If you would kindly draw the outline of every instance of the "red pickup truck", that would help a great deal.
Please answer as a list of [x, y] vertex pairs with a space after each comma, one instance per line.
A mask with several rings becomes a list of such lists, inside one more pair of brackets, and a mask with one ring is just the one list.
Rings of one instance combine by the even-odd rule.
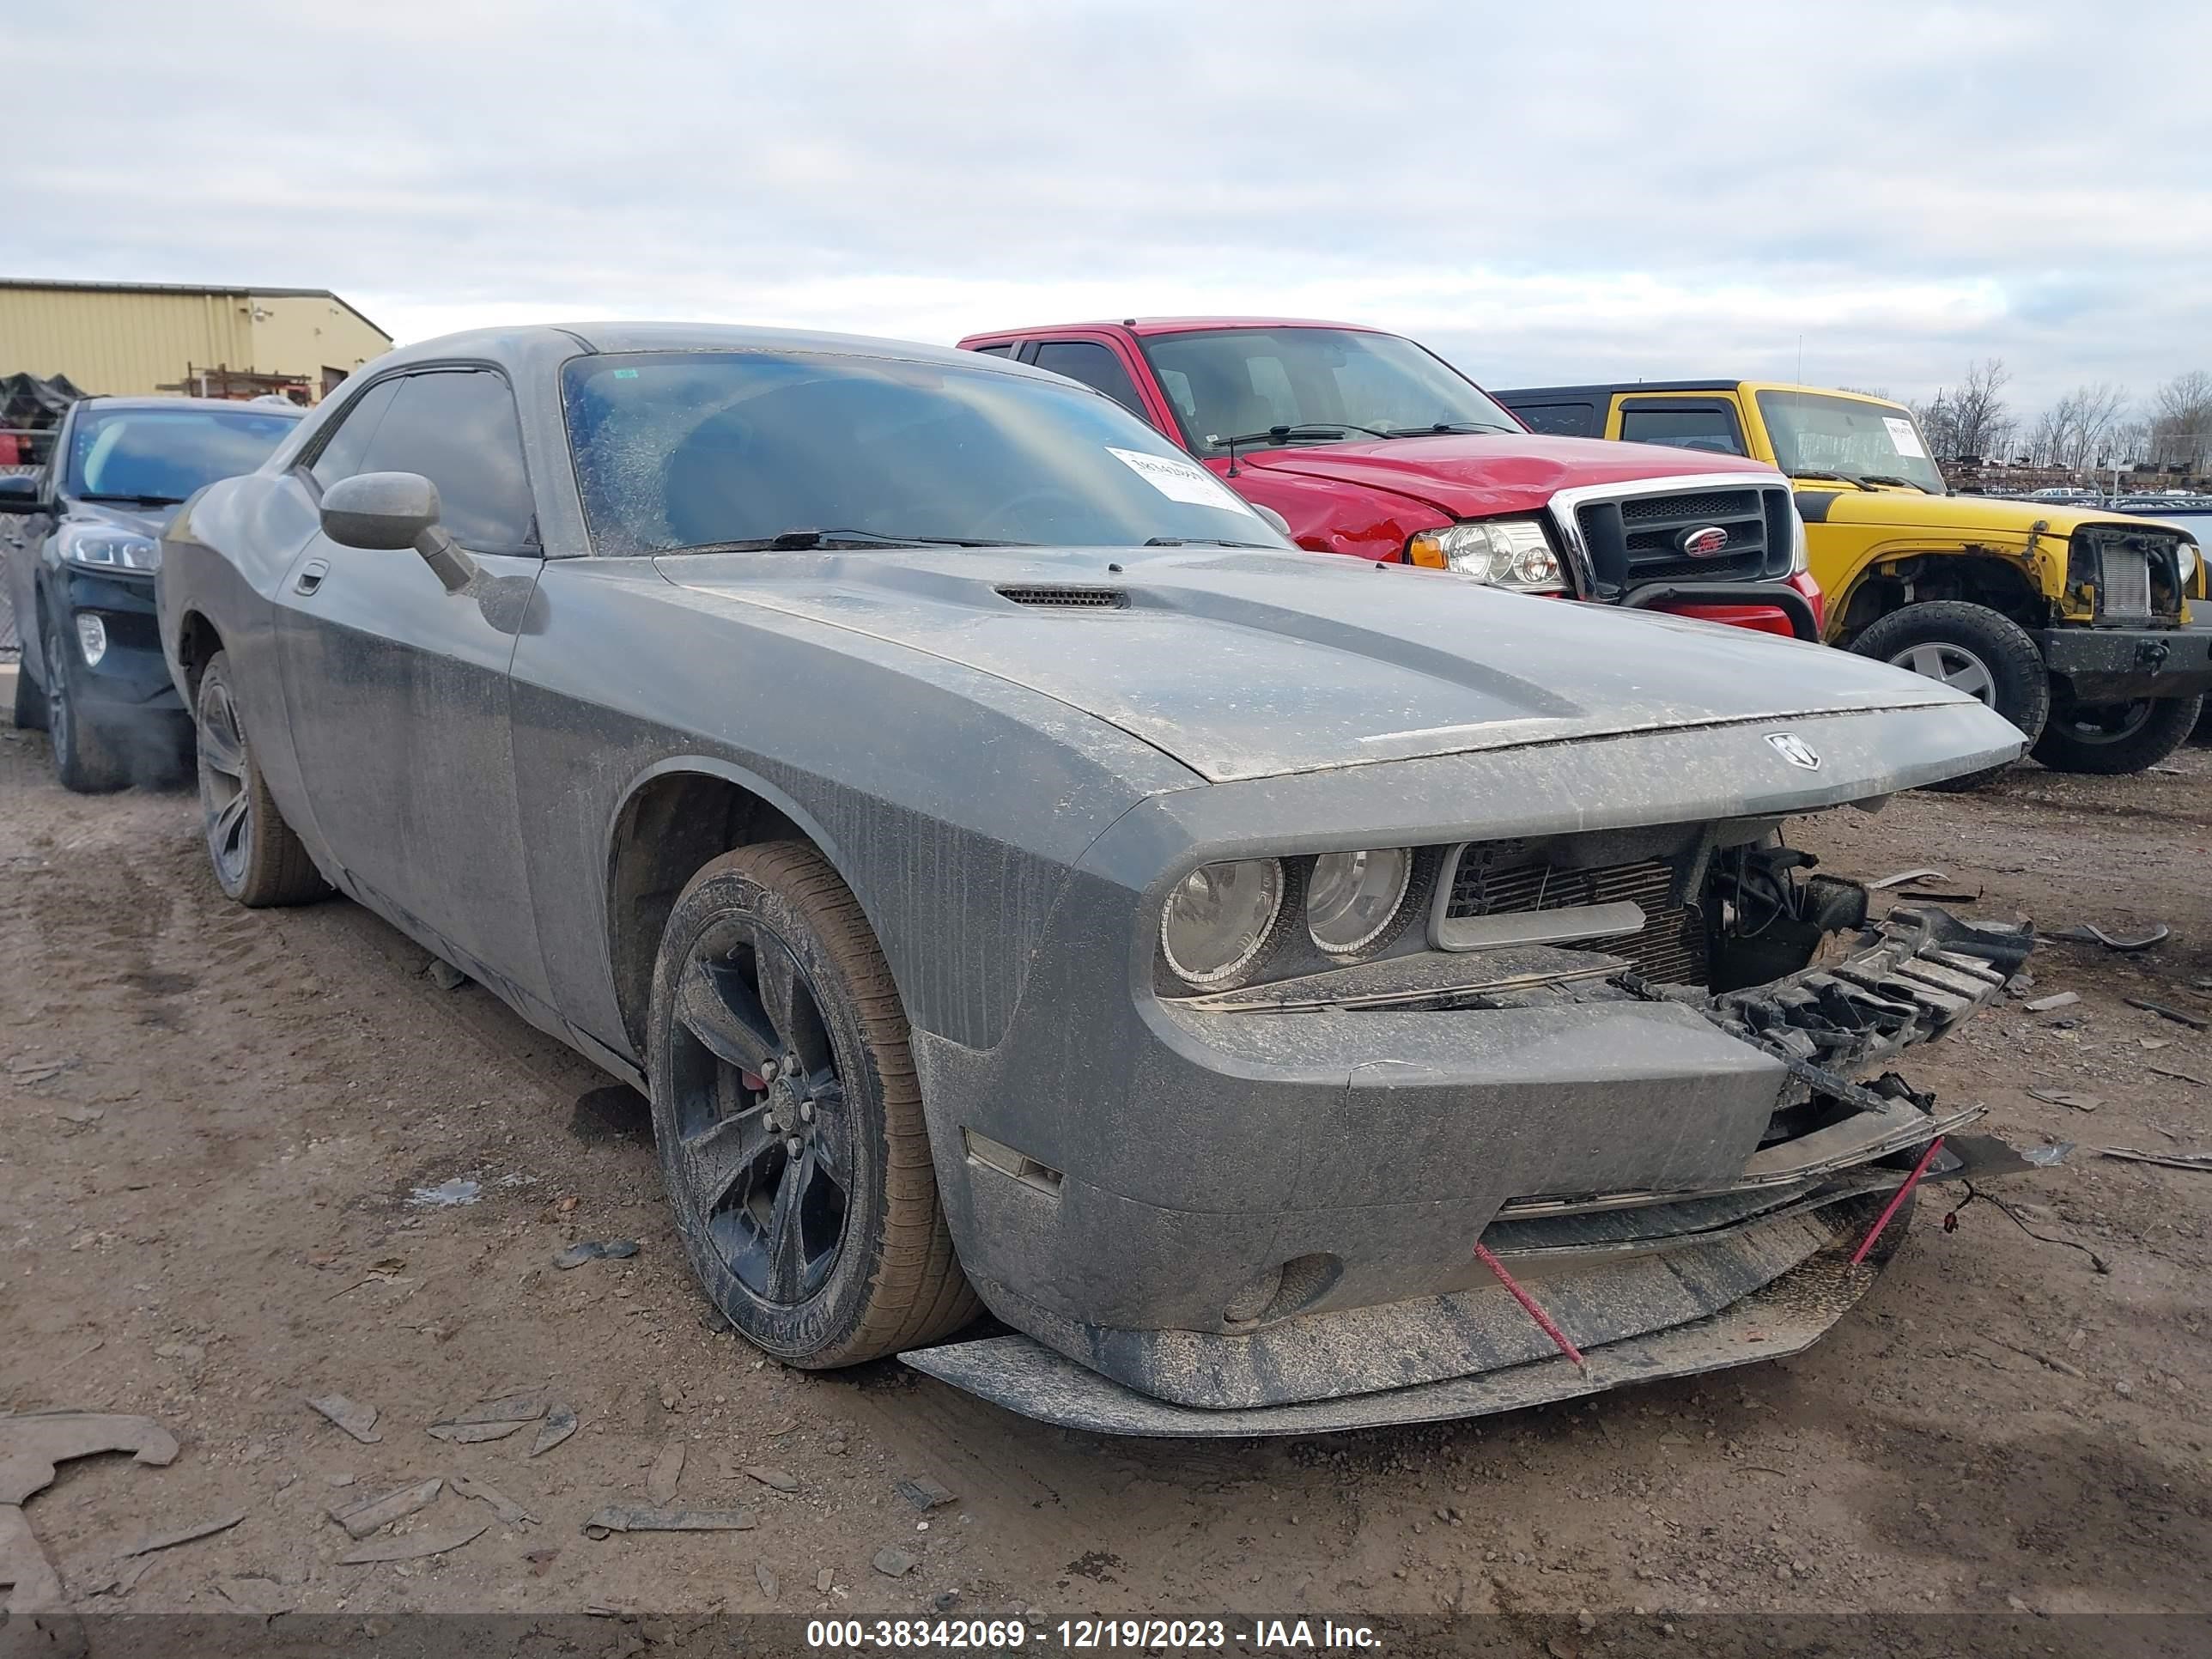
[[1657, 609], [1814, 641], [1820, 637], [1823, 601], [1806, 568], [1805, 541], [1788, 482], [1770, 466], [1739, 458], [1534, 434], [1460, 373], [1415, 342], [1358, 325], [1280, 319], [1127, 319], [973, 334], [959, 345], [1068, 375], [1109, 396], [1176, 441], [1254, 505], [1277, 515], [1303, 547], [1455, 570], [1506, 588]]

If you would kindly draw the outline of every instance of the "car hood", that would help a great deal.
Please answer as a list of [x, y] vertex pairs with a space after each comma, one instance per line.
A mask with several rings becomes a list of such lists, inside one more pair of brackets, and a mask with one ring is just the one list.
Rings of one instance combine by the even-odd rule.
[[1461, 434], [1291, 447], [1238, 457], [1238, 466], [1378, 489], [1419, 500], [1460, 519], [1540, 511], [1559, 490], [1571, 487], [1624, 483], [1669, 477], [1741, 471], [1766, 480], [1778, 476], [1765, 463], [1726, 455], [1686, 452], [1648, 445], [1519, 433], [1491, 434]]
[[2146, 521], [2142, 517], [2090, 507], [1972, 495], [1931, 495], [1917, 490], [1878, 488], [1871, 490], [1807, 481], [1797, 485], [1797, 501], [1808, 525], [1850, 524], [1957, 533], [1993, 535], [2021, 543], [2040, 526], [2040, 533], [2063, 542], [2078, 528], [2096, 523], [2141, 529]]
[[112, 525], [158, 539], [180, 509], [182, 502], [161, 507], [135, 507], [115, 503], [88, 501], [69, 497], [64, 502], [64, 518], [75, 524]]
[[[1330, 769], [1413, 757], [1743, 722], [1813, 720], [1856, 712], [1972, 702], [1939, 683], [1837, 650], [1663, 615], [1501, 592], [1452, 574], [1313, 553], [1197, 549], [769, 552], [660, 556], [659, 570], [703, 608], [758, 607], [893, 642], [1023, 685], [1121, 728], [1213, 781]], [[2019, 733], [1992, 714], [1989, 747], [2018, 746]], [[1008, 592], [1046, 601], [1054, 588], [1091, 603], [1019, 603]]]

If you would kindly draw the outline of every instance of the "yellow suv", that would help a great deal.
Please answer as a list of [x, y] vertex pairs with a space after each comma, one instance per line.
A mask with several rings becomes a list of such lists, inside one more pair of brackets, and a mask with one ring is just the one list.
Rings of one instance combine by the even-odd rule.
[[1975, 693], [2031, 738], [2034, 758], [2057, 770], [2112, 774], [2139, 771], [2161, 760], [2188, 738], [2212, 681], [2212, 629], [2191, 629], [2187, 599], [2205, 595], [2203, 564], [2195, 539], [2181, 527], [2090, 507], [1952, 494], [1908, 408], [1864, 393], [1752, 381], [1692, 380], [1522, 389], [1492, 392], [1534, 431], [1650, 443], [1767, 460], [1790, 477], [1807, 531], [1812, 572], [1826, 598], [1827, 642], [1910, 667]]

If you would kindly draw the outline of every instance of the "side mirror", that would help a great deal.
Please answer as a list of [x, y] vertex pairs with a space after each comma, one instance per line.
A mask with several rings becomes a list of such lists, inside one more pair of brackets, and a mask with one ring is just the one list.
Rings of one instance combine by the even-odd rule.
[[476, 574], [476, 565], [440, 524], [441, 503], [436, 486], [422, 475], [402, 472], [374, 472], [356, 475], [335, 483], [323, 495], [320, 515], [323, 533], [336, 544], [365, 550], [393, 550], [413, 549], [428, 565], [448, 592], [460, 592]]
[[40, 477], [37, 474], [0, 475], [0, 514], [28, 514], [40, 511]]

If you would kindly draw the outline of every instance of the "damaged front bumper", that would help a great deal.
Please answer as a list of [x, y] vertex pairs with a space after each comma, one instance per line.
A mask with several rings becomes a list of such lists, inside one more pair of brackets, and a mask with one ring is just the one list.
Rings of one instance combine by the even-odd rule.
[[[1430, 1293], [1332, 1307], [1325, 1293], [1299, 1304], [1294, 1280], [1306, 1255], [1286, 1263], [1275, 1317], [1249, 1329], [1115, 1328], [1027, 1303], [985, 1273], [977, 1277], [994, 1310], [1024, 1333], [909, 1352], [905, 1363], [1027, 1416], [1097, 1431], [1181, 1436], [1313, 1432], [1487, 1413], [1796, 1352], [1832, 1325], [1864, 1290], [1905, 1231], [1895, 1219], [1865, 1264], [1848, 1263], [1929, 1141], [1974, 1119], [1978, 1107], [1942, 1110], [1891, 1074], [1869, 1085], [1851, 1081], [1911, 1044], [1936, 1037], [1998, 994], [2028, 951], [2031, 929], [1977, 926], [1928, 907], [1895, 908], [1838, 959], [1754, 989], [1707, 995], [1643, 982], [1620, 959], [1568, 950], [1518, 953], [1510, 988], [1484, 998], [1495, 1018], [1565, 1017], [1665, 1003], [1723, 1036], [1754, 1070], [1711, 1085], [1735, 1094], [1759, 1077], [1768, 1116], [1726, 1179], [1499, 1195], [1470, 1231], [1533, 1296], [1589, 1362], [1579, 1368], [1474, 1259], [1474, 1236], [1459, 1248], [1465, 1271], [1444, 1274]], [[1448, 1229], [1468, 1206], [1436, 1204], [1430, 1224]], [[1278, 1253], [1296, 1247], [1298, 1218], [1287, 1218], [1274, 1237]], [[1267, 1016], [1215, 1016], [1265, 1026]]]

